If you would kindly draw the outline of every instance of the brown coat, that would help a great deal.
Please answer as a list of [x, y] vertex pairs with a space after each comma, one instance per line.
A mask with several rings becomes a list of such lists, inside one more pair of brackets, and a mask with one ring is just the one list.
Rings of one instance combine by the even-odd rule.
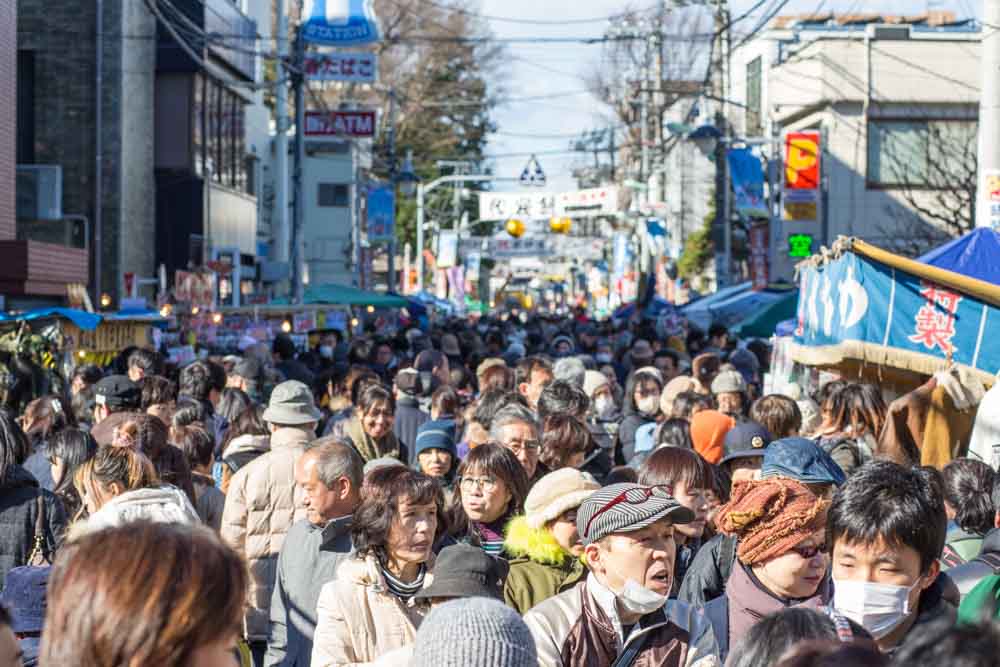
[[268, 637], [270, 603], [275, 581], [278, 556], [286, 534], [294, 522], [306, 518], [295, 482], [295, 464], [304, 451], [305, 445], [314, 438], [313, 433], [297, 428], [283, 427], [272, 433], [269, 452], [256, 458], [233, 475], [226, 497], [222, 520], [221, 533], [222, 539], [247, 560], [251, 575], [244, 625], [245, 637], [252, 641], [266, 641]]

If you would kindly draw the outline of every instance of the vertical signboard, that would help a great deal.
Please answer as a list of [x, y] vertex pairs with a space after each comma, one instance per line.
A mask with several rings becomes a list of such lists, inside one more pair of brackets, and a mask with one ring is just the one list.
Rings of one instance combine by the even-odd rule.
[[305, 0], [302, 15], [302, 37], [307, 42], [332, 46], [343, 46], [373, 43], [380, 40], [380, 28], [375, 14], [373, 0]]
[[820, 197], [820, 148], [821, 144], [819, 131], [789, 132], [785, 139], [785, 177], [783, 203], [783, 219], [800, 222], [815, 222], [819, 220], [818, 213]]
[[749, 231], [750, 261], [750, 273], [753, 291], [760, 291], [767, 288], [769, 281], [769, 268], [768, 264], [769, 250], [769, 225], [766, 223], [754, 225]]
[[395, 212], [395, 195], [392, 186], [379, 186], [369, 189], [365, 210], [367, 230], [367, 239], [370, 244], [385, 243], [392, 242], [395, 238], [394, 220]]

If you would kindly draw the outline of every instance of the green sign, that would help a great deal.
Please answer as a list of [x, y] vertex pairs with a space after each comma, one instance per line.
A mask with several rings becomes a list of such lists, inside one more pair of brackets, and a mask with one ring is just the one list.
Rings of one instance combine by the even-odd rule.
[[812, 235], [804, 234], [793, 234], [788, 237], [789, 248], [788, 255], [791, 258], [808, 258], [813, 254], [812, 249], [813, 239]]

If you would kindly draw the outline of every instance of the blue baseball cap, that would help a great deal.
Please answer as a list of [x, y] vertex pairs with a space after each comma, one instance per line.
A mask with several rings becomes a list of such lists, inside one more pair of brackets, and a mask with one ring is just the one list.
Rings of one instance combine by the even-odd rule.
[[773, 442], [765, 449], [761, 473], [762, 478], [775, 477], [787, 477], [807, 484], [816, 483], [842, 485], [846, 480], [843, 470], [816, 442], [802, 437], [788, 437]]

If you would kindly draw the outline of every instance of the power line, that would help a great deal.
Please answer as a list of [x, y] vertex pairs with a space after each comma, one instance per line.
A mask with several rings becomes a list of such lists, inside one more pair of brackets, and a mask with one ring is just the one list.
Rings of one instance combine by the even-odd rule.
[[[497, 22], [528, 25], [548, 25], [553, 26], [604, 23], [625, 16], [626, 12], [617, 13], [600, 17], [562, 20], [530, 19], [507, 17], [484, 14], [479, 12], [451, 6], [431, 0], [422, 0], [428, 4], [444, 10]], [[639, 14], [655, 11], [659, 8], [655, 5], [633, 12]]]

